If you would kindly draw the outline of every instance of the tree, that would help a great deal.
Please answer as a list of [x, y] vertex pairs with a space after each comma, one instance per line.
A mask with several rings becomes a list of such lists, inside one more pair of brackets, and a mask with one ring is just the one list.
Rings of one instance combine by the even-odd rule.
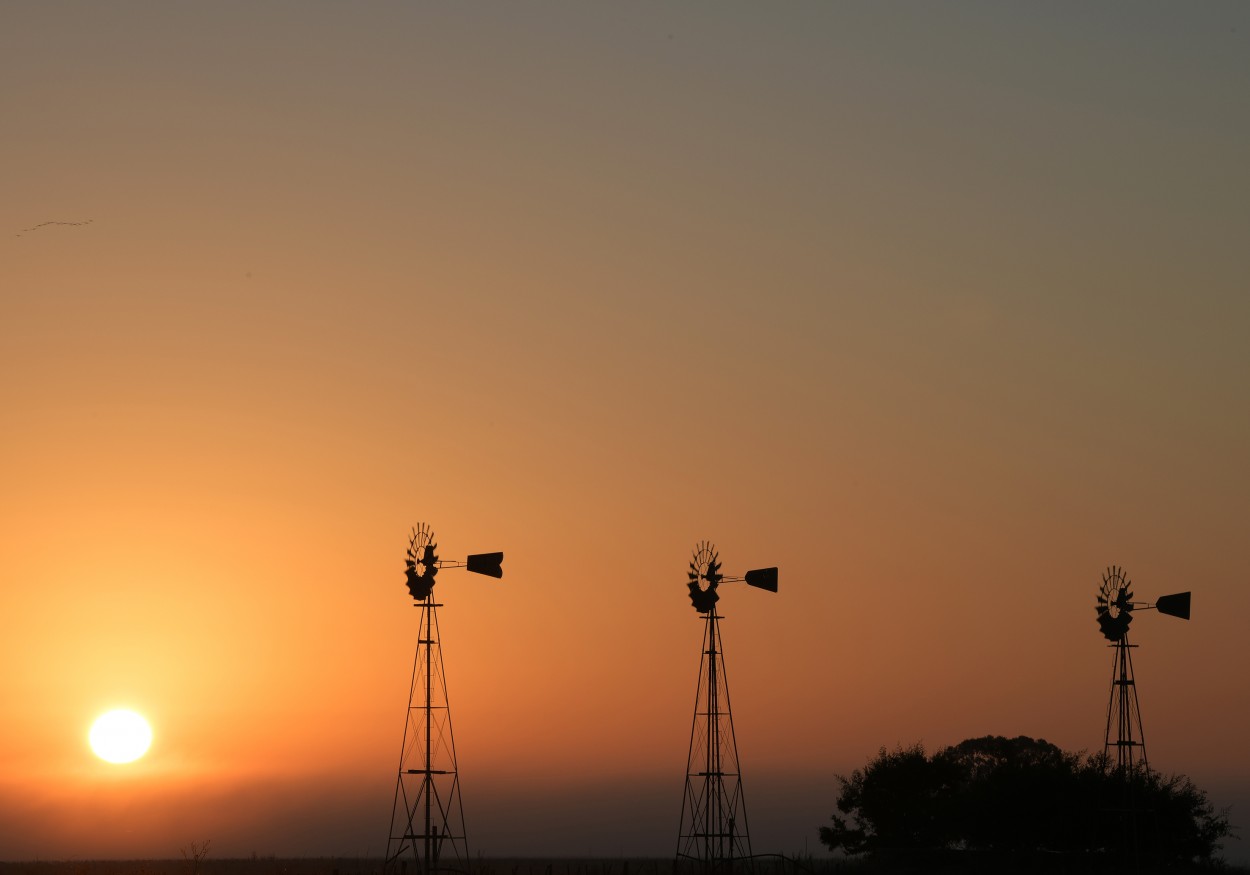
[[927, 757], [921, 744], [889, 752], [883, 747], [864, 769], [855, 771], [849, 779], [841, 777], [842, 789], [836, 807], [849, 818], [833, 816], [834, 826], [820, 829], [821, 841], [833, 849], [842, 849], [851, 854], [896, 849], [914, 850], [946, 847], [954, 839], [950, 811], [957, 774], [947, 762]]
[[1217, 812], [1202, 791], [1184, 776], [1166, 776], [1143, 769], [1120, 770], [1102, 753], [1090, 756], [1068, 753], [1041, 739], [985, 736], [946, 748], [929, 757], [921, 745], [889, 751], [882, 747], [875, 758], [848, 778], [840, 776], [841, 789], [832, 825], [820, 828], [821, 841], [831, 849], [876, 856], [893, 850], [933, 856], [956, 851], [962, 857], [1022, 865], [1027, 858], [1042, 866], [1047, 861], [1080, 860], [1081, 869], [1121, 866], [1129, 853], [1143, 870], [1172, 871], [1213, 861], [1223, 839], [1232, 833], [1226, 812]]
[[[1124, 813], [1117, 822], [1121, 835], [1127, 833], [1142, 861], [1167, 872], [1195, 863], [1214, 860], [1223, 840], [1232, 833], [1227, 811], [1217, 811], [1202, 790], [1183, 775], [1167, 775], [1138, 768], [1128, 772], [1111, 765], [1109, 759], [1101, 754], [1088, 760], [1084, 767], [1091, 773], [1091, 782], [1100, 782], [1104, 799], [1109, 807], [1118, 806]], [[1115, 850], [1114, 835], [1107, 849]]]
[[1017, 853], [1024, 851], [1071, 851], [1082, 846], [1079, 816], [1074, 816], [1073, 800], [1080, 796], [1077, 785], [1080, 756], [1066, 753], [1052, 743], [1023, 736], [1010, 739], [998, 736], [969, 739], [939, 752], [934, 758], [947, 762], [951, 770], [958, 775], [952, 816], [958, 824], [958, 839], [966, 847]]

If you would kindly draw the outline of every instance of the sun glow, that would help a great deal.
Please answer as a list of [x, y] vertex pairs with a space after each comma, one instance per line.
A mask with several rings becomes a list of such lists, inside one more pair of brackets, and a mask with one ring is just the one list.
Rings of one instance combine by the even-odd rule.
[[152, 740], [152, 731], [146, 720], [140, 715], [132, 711], [119, 709], [108, 712], [96, 719], [89, 732], [89, 743], [94, 753], [102, 759], [111, 763], [129, 763], [141, 757], [148, 749]]

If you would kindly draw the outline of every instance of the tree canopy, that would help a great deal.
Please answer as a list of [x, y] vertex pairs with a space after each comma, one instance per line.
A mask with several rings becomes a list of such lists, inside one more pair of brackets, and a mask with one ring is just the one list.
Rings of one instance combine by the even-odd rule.
[[1041, 739], [989, 736], [968, 740], [928, 755], [922, 745], [880, 751], [865, 767], [839, 779], [841, 788], [831, 825], [819, 830], [823, 844], [851, 855], [949, 855], [1062, 861], [1062, 865], [1091, 869], [1118, 867], [1131, 861], [1142, 870], [1174, 870], [1212, 862], [1231, 827], [1226, 813], [1216, 811], [1203, 792], [1184, 776], [1166, 776], [1145, 769], [1119, 770], [1102, 753], [1090, 756], [1068, 753]]

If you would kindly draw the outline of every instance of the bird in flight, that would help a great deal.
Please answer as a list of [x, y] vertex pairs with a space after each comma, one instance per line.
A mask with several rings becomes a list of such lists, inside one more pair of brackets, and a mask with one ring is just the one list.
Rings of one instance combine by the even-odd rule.
[[94, 220], [88, 219], [89, 220], [76, 222], [58, 221], [51, 221], [43, 222], [31, 227], [22, 230], [15, 235], [19, 237], [23, 234], [31, 232], [47, 226], [54, 226], [58, 225], [65, 226], [81, 226], [89, 224]]

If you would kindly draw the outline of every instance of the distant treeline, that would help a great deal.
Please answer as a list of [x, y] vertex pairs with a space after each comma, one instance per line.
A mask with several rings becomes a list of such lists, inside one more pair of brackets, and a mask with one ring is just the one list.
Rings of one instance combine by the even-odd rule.
[[928, 755], [922, 745], [881, 751], [863, 768], [839, 779], [841, 787], [831, 825], [820, 829], [821, 841], [830, 849], [866, 859], [863, 871], [1088, 872], [1175, 872], [1215, 868], [1222, 841], [1232, 833], [1227, 812], [1215, 810], [1204, 792], [1182, 775], [1166, 776], [1142, 768], [1119, 769], [1102, 753], [1086, 756], [1066, 752], [1041, 739], [988, 736], [969, 740]]

